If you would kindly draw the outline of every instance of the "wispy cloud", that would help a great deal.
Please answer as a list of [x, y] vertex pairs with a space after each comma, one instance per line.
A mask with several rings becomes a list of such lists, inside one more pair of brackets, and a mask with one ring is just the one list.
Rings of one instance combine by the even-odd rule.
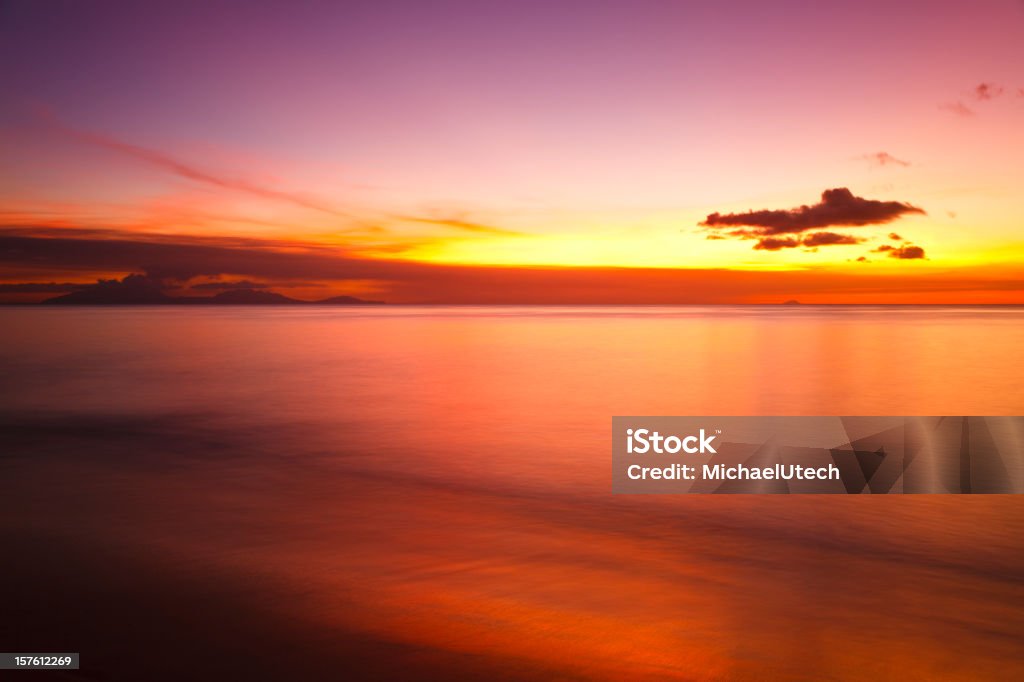
[[939, 107], [941, 109], [963, 117], [972, 117], [976, 115], [975, 111], [968, 107], [961, 101], [957, 101], [948, 103], [940, 104]]
[[406, 216], [396, 216], [401, 220], [438, 225], [464, 231], [477, 233], [507, 236], [523, 236], [524, 233], [494, 226], [468, 221], [456, 218], [440, 218], [404, 215]]
[[50, 111], [39, 108], [38, 114], [50, 127], [79, 141], [116, 153], [197, 183], [241, 193], [268, 200], [277, 201], [341, 217], [350, 217], [346, 213], [324, 201], [299, 192], [285, 190], [248, 179], [215, 172], [162, 151], [142, 146], [110, 136], [68, 125]]
[[[1005, 88], [1001, 85], [991, 82], [986, 81], [977, 84], [966, 93], [966, 98], [979, 104], [984, 104], [1001, 97], [1005, 93]], [[940, 104], [939, 108], [957, 115], [964, 117], [972, 117], [978, 112], [964, 104], [963, 99], [955, 100], [957, 101]], [[1020, 91], [1024, 94], [1024, 88]]]
[[994, 99], [1002, 95], [1004, 91], [1003, 87], [993, 83], [987, 82], [982, 82], [973, 88], [972, 97], [978, 101], [985, 101]]
[[886, 152], [882, 151], [863, 155], [861, 158], [867, 161], [872, 165], [877, 167], [894, 166], [909, 167], [912, 163], [898, 158]]

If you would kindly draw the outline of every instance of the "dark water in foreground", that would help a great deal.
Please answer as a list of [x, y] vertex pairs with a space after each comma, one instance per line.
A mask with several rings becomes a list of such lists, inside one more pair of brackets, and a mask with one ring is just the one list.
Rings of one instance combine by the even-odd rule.
[[1024, 497], [613, 497], [610, 492], [610, 417], [615, 414], [1019, 414], [1024, 412], [1024, 308], [725, 307], [581, 308], [184, 308], [0, 309], [0, 614], [0, 651], [81, 651], [84, 679], [937, 679], [1024, 679]]

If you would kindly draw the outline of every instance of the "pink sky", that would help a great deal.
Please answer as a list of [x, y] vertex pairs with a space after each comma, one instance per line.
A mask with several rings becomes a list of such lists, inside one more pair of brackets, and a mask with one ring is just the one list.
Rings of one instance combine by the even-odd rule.
[[[152, 234], [271, 239], [337, 248], [366, 257], [444, 264], [690, 268], [869, 270], [880, 276], [917, 276], [985, 265], [1017, 278], [1024, 247], [1021, 160], [1024, 148], [1024, 4], [1009, 0], [984, 2], [714, 3], [202, 3], [5, 3], [0, 29], [0, 56], [9, 67], [0, 96], [0, 223], [7, 228], [115, 229], [147, 240]], [[834, 187], [870, 201], [900, 202], [922, 209], [889, 223], [846, 229], [857, 244], [775, 250], [754, 249], [751, 239], [710, 239], [700, 224], [710, 213], [786, 210], [813, 203]], [[893, 230], [927, 256], [907, 263], [878, 251]], [[0, 262], [5, 281], [50, 281], [70, 274], [17, 267]]]

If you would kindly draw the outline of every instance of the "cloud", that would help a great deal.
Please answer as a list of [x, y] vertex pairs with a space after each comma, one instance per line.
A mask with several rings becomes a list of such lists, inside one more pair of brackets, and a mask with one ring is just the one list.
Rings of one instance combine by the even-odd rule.
[[972, 117], [976, 115], [975, 112], [960, 101], [955, 101], [957, 102], [946, 103], [939, 105], [940, 109], [950, 112], [963, 117]]
[[29, 282], [25, 283], [0, 283], [0, 292], [5, 294], [12, 293], [36, 294], [37, 293], [64, 293], [74, 291], [90, 285], [87, 284], [66, 282], [62, 283], [50, 282]]
[[925, 259], [925, 254], [924, 249], [918, 246], [910, 245], [906, 245], [889, 252], [889, 257], [900, 259]]
[[888, 238], [895, 241], [902, 241], [902, 237], [898, 233], [893, 232], [889, 233]]
[[270, 284], [246, 280], [239, 280], [235, 281], [216, 281], [204, 282], [190, 285], [189, 289], [200, 291], [226, 291], [250, 289], [258, 289], [267, 288]]
[[806, 236], [802, 241], [802, 245], [806, 247], [814, 247], [830, 245], [849, 245], [862, 243], [864, 239], [854, 236], [831, 232], [818, 232]]
[[[990, 82], [982, 82], [975, 86], [967, 93], [967, 97], [974, 102], [983, 103], [991, 101], [1000, 97], [1004, 94], [1005, 90], [1003, 86]], [[939, 108], [963, 117], [971, 117], [976, 115], [976, 112], [965, 104], [961, 99], [956, 101], [940, 104]], [[1020, 92], [1024, 92], [1023, 88]]]
[[774, 251], [786, 248], [794, 248], [800, 246], [801, 242], [798, 238], [792, 237], [766, 237], [759, 240], [753, 248], [757, 250], [767, 250]]
[[727, 227], [746, 227], [755, 229], [730, 233], [730, 235], [742, 238], [761, 237], [798, 233], [831, 226], [860, 226], [889, 223], [907, 214], [925, 214], [923, 210], [910, 204], [896, 201], [881, 201], [856, 197], [847, 187], [824, 190], [819, 203], [783, 210], [754, 210], [743, 213], [722, 214], [717, 212], [709, 215], [700, 225], [715, 230]]
[[388, 278], [400, 278], [424, 265], [409, 262], [369, 258], [342, 249], [304, 243], [250, 238], [209, 238], [178, 235], [144, 235], [112, 230], [33, 228], [18, 227], [0, 228], [0, 266], [23, 269], [29, 266], [54, 272], [124, 273], [142, 271], [159, 280], [185, 281], [200, 276], [216, 277], [226, 275], [241, 278], [315, 280], [319, 279], [334, 280]]
[[[556, 304], [599, 303], [644, 304], [761, 302], [783, 298], [813, 298], [820, 302], [873, 302], [882, 297], [889, 302], [953, 302], [967, 299], [977, 302], [983, 292], [992, 292], [987, 301], [1024, 302], [1024, 281], [1018, 268], [991, 266], [956, 269], [940, 272], [912, 267], [908, 273], [879, 272], [870, 277], [822, 268], [786, 270], [733, 270], [718, 268], [529, 267], [458, 266], [360, 257], [336, 249], [292, 243], [287, 249], [263, 245], [256, 239], [230, 247], [187, 236], [163, 235], [159, 241], [144, 241], [143, 236], [104, 230], [62, 230], [63, 235], [34, 236], [23, 227], [16, 229], [0, 227], [0, 272], [19, 272], [27, 280], [59, 282], [140, 273], [140, 263], [158, 264], [160, 272], [197, 273], [229, 280], [251, 279], [270, 282], [336, 283], [354, 280], [372, 288], [373, 297], [396, 303]], [[903, 256], [914, 257], [914, 250], [906, 250]]]
[[825, 231], [813, 233], [802, 237], [766, 237], [760, 238], [753, 248], [757, 250], [764, 250], [775, 251], [788, 248], [804, 247], [814, 249], [821, 246], [842, 245], [850, 245], [862, 243], [863, 239], [854, 236]]
[[1002, 95], [1004, 91], [1003, 87], [993, 83], [987, 82], [982, 82], [975, 87], [972, 91], [972, 97], [978, 101], [986, 101], [991, 100]]
[[265, 199], [277, 201], [342, 217], [349, 217], [347, 214], [319, 200], [300, 193], [283, 190], [246, 179], [219, 174], [174, 157], [169, 154], [97, 133], [80, 129], [64, 124], [50, 110], [40, 110], [38, 115], [53, 128], [82, 142], [117, 153], [198, 183], [243, 193]]
[[898, 247], [888, 244], [884, 244], [871, 251], [874, 253], [885, 253], [889, 257], [904, 260], [924, 259], [926, 256], [923, 248], [915, 245], [906, 244]]
[[130, 274], [122, 279], [100, 279], [96, 283], [59, 297], [59, 300], [72, 301], [78, 303], [161, 303], [169, 300], [164, 291], [165, 287], [162, 281], [144, 274]]
[[880, 167], [897, 165], [895, 166], [909, 167], [911, 163], [893, 156], [885, 151], [870, 154], [866, 154], [861, 157], [873, 165]]
[[436, 218], [412, 216], [398, 216], [399, 219], [404, 220], [423, 223], [434, 224], [470, 232], [499, 235], [508, 236], [523, 236], [524, 233], [493, 226], [481, 224], [453, 218]]

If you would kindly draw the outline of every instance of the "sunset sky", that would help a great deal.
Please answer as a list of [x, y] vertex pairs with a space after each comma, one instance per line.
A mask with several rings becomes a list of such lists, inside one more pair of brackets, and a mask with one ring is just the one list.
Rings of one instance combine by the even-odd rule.
[[36, 301], [97, 280], [143, 274], [177, 296], [254, 286], [309, 300], [346, 293], [397, 302], [827, 302], [1024, 302], [1024, 2], [625, 2], [22, 2], [0, 3], [0, 299]]

